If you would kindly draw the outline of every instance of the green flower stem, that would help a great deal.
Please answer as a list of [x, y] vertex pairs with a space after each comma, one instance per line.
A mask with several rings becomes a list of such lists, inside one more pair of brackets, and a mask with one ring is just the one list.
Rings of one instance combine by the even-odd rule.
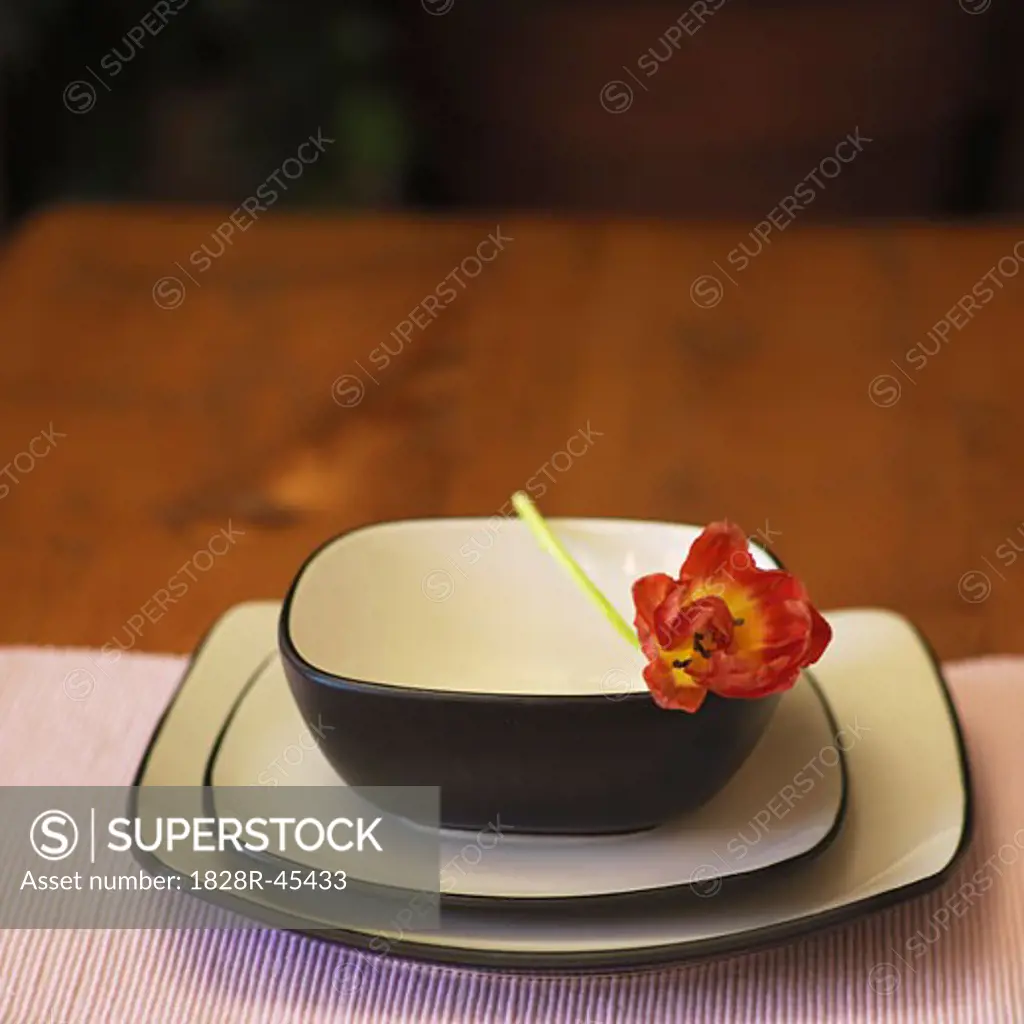
[[517, 492], [510, 499], [520, 518], [524, 521], [539, 544], [546, 551], [562, 566], [577, 585], [592, 601], [621, 636], [637, 649], [640, 645], [635, 630], [619, 613], [583, 570], [554, 534], [527, 494], [523, 492]]

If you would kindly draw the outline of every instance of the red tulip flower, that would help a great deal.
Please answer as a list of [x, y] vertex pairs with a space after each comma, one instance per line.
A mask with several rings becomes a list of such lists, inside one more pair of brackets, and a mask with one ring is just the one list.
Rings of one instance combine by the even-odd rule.
[[676, 580], [663, 572], [642, 577], [632, 586], [636, 612], [635, 625], [642, 649], [648, 660], [643, 677], [660, 707], [697, 711], [710, 691], [726, 698], [756, 698], [792, 688], [802, 668], [818, 661], [831, 639], [832, 629], [811, 603], [803, 584], [788, 572], [756, 568], [744, 533], [736, 527], [724, 522], [710, 524], [693, 544]]

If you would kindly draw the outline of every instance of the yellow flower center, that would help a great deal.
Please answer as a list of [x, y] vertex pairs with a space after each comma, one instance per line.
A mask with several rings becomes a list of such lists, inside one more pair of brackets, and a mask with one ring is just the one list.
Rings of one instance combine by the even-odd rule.
[[671, 650], [661, 651], [661, 659], [671, 670], [675, 684], [680, 687], [701, 687], [700, 678], [707, 663], [718, 650], [732, 654], [755, 656], [760, 647], [764, 632], [763, 618], [756, 602], [752, 600], [746, 589], [730, 581], [715, 580], [698, 582], [690, 593], [682, 614], [686, 614], [694, 603], [709, 598], [718, 598], [724, 603], [728, 617], [724, 615], [716, 616], [691, 632], [683, 643]]

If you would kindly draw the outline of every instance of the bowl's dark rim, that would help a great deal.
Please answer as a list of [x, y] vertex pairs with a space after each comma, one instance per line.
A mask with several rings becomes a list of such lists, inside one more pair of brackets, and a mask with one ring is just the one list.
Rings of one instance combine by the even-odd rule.
[[[470, 692], [407, 686], [340, 676], [312, 664], [298, 651], [290, 632], [290, 615], [292, 603], [302, 577], [314, 560], [329, 547], [344, 539], [385, 525], [469, 521], [483, 521], [484, 517], [438, 517], [414, 518], [367, 524], [338, 534], [321, 543], [304, 561], [293, 579], [284, 599], [279, 620], [278, 639], [279, 650], [286, 664], [312, 685], [382, 697], [464, 703], [494, 703], [524, 705], [540, 704], [548, 708], [555, 704], [592, 704], [600, 706], [609, 701], [621, 706], [652, 700], [649, 690], [613, 696], [601, 693], [571, 695], [510, 694], [495, 692]], [[701, 528], [693, 524], [640, 520], [612, 520], [618, 522], [639, 525]], [[774, 553], [761, 543], [758, 548], [770, 557], [780, 571], [785, 569]], [[599, 517], [567, 517], [553, 517], [548, 521], [556, 523], [565, 519], [607, 521]]]
[[[509, 974], [608, 973], [647, 973], [661, 967], [751, 952], [862, 919], [870, 914], [932, 891], [951, 878], [969, 848], [976, 827], [972, 783], [966, 746], [954, 702], [933, 647], [913, 622], [900, 616], [912, 630], [928, 655], [946, 705], [959, 756], [964, 805], [963, 828], [958, 846], [946, 865], [931, 876], [831, 910], [731, 936], [652, 948], [585, 953], [535, 953], [479, 951], [419, 944], [403, 940], [384, 940], [388, 946], [384, 954], [370, 948], [379, 936], [322, 927], [310, 921], [310, 928], [295, 927], [283, 930], [342, 944], [374, 957], [385, 957], [393, 953], [422, 964], [478, 969]], [[204, 635], [153, 732], [136, 773], [129, 802], [129, 813], [133, 815], [137, 804], [137, 790], [170, 711], [187, 679], [195, 659], [214, 633], [219, 621]], [[154, 866], [158, 872], [174, 871], [157, 858], [140, 850], [134, 852], [142, 867]], [[251, 904], [248, 900], [224, 898], [224, 904], [252, 918]]]
[[[840, 797], [834, 818], [827, 833], [813, 846], [788, 858], [773, 862], [757, 869], [703, 876], [699, 880], [700, 886], [731, 883], [782, 868], [790, 868], [823, 853], [838, 836], [845, 818], [848, 800], [848, 773], [845, 754], [839, 740], [839, 728], [833, 711], [814, 676], [809, 671], [803, 670], [825, 714], [837, 752], [840, 777]], [[625, 898], [639, 899], [657, 894], [672, 897], [692, 891], [696, 882], [693, 878], [689, 882], [666, 886], [624, 890], [602, 893], [538, 897], [494, 896], [441, 893], [441, 905], [475, 907], [513, 903], [518, 907], [552, 906], [556, 903], [585, 903], [590, 906], [620, 902]], [[274, 660], [272, 655], [265, 659], [246, 681], [219, 730], [208, 755], [203, 778], [203, 787], [210, 787], [208, 806], [215, 811], [212, 793], [215, 764], [228, 732], [240, 709], [258, 680]], [[301, 868], [309, 867], [292, 861], [285, 861]], [[395, 889], [396, 887], [379, 885], [380, 888]], [[611, 833], [610, 837], [620, 836], [624, 833]], [[414, 890], [404, 890], [411, 896]], [[380, 883], [364, 883], [369, 886]]]

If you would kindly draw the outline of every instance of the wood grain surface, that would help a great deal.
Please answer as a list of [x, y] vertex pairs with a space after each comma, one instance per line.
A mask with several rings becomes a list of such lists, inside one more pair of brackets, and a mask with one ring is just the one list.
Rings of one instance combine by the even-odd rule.
[[[765, 536], [824, 608], [880, 604], [910, 616], [945, 657], [1024, 649], [1024, 557], [1024, 487], [1020, 451], [1024, 436], [1024, 281], [1013, 253], [1024, 227], [879, 226], [862, 229], [790, 226], [738, 272], [727, 257], [754, 227], [504, 218], [453, 221], [371, 217], [339, 219], [267, 215], [236, 233], [202, 271], [190, 254], [222, 247], [212, 235], [230, 210], [66, 207], [26, 223], [0, 258], [0, 549], [4, 571], [0, 643], [129, 646], [143, 650], [188, 651], [218, 614], [236, 601], [281, 596], [306, 553], [331, 535], [371, 521], [420, 516], [493, 514], [531, 480], [545, 513], [701, 522], [725, 516]], [[509, 242], [470, 279], [478, 246], [499, 227]]]

